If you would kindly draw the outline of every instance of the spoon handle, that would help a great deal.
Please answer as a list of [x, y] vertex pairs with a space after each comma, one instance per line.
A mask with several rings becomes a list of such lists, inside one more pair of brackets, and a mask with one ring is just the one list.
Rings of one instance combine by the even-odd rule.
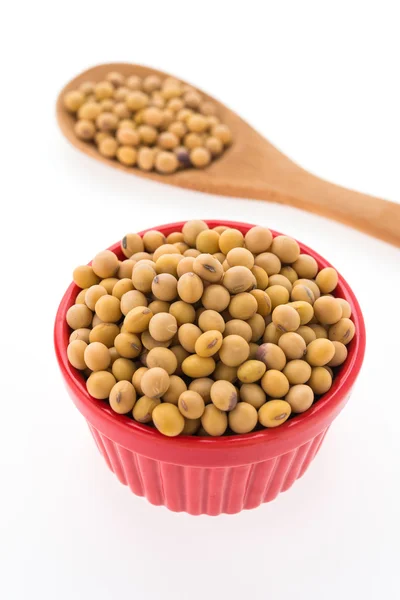
[[400, 248], [400, 204], [371, 196], [341, 187], [305, 173], [303, 184], [291, 186], [290, 197], [295, 198], [295, 205], [299, 207], [348, 225], [360, 231], [394, 245]]
[[227, 195], [265, 200], [292, 206], [342, 223], [400, 248], [400, 204], [368, 195], [344, 188], [321, 179], [293, 165], [294, 168], [289, 168], [284, 172], [277, 169], [274, 175], [270, 172], [265, 180], [247, 184], [242, 181], [242, 185], [236, 185], [234, 181], [225, 183], [217, 192]]

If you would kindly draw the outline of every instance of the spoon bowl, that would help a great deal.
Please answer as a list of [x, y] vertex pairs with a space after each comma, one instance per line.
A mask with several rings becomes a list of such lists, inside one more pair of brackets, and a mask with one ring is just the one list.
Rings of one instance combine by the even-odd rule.
[[216, 104], [219, 118], [232, 130], [233, 142], [220, 158], [214, 161], [205, 170], [187, 169], [168, 175], [162, 175], [155, 172], [146, 172], [134, 167], [127, 167], [118, 162], [101, 156], [94, 145], [78, 139], [74, 132], [75, 116], [66, 111], [63, 104], [63, 98], [66, 92], [76, 89], [82, 83], [89, 80], [102, 81], [109, 71], [117, 71], [126, 76], [131, 75], [145, 76], [155, 74], [163, 78], [170, 77], [170, 74], [144, 66], [126, 63], [100, 64], [83, 72], [69, 82], [60, 93], [57, 100], [56, 113], [60, 129], [71, 144], [86, 154], [108, 165], [131, 174], [178, 187], [219, 195], [276, 202], [305, 210], [335, 220], [400, 247], [400, 204], [395, 203], [343, 188], [323, 180], [308, 172], [288, 158], [239, 116], [219, 101], [197, 88], [204, 97]]

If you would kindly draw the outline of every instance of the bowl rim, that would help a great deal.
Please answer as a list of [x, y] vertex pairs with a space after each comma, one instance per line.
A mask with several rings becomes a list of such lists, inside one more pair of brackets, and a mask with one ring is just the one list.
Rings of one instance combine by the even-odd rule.
[[[69, 285], [58, 307], [54, 328], [54, 344], [57, 360], [63, 377], [73, 401], [88, 421], [98, 428], [111, 432], [112, 437], [120, 439], [124, 445], [135, 449], [137, 443], [153, 444], [159, 449], [170, 450], [172, 444], [176, 450], [181, 449], [187, 452], [208, 448], [217, 451], [241, 450], [247, 446], [259, 445], [260, 451], [263, 445], [276, 446], [278, 455], [280, 448], [296, 441], [310, 439], [330, 423], [343, 406], [358, 375], [364, 358], [366, 339], [364, 319], [358, 302], [351, 288], [340, 272], [336, 295], [347, 300], [352, 308], [352, 319], [356, 327], [356, 334], [348, 346], [348, 356], [342, 368], [335, 378], [332, 388], [325, 394], [306, 412], [298, 415], [276, 428], [265, 429], [244, 434], [226, 435], [218, 437], [184, 436], [168, 438], [149, 426], [137, 422], [124, 415], [118, 415], [103, 401], [95, 399], [88, 394], [81, 372], [70, 365], [67, 356], [67, 348], [70, 332], [65, 318], [68, 308], [73, 304], [80, 289], [73, 282]], [[226, 226], [238, 229], [244, 234], [255, 225], [221, 219], [204, 220], [209, 227]], [[147, 231], [157, 229], [167, 235], [172, 232], [181, 230], [186, 221], [181, 221], [152, 227], [138, 233], [142, 236]], [[299, 242], [301, 253], [308, 254], [317, 260], [319, 268], [333, 266], [328, 261], [303, 243]], [[124, 258], [120, 248], [120, 241], [108, 248], [120, 257]], [[278, 235], [286, 235], [270, 229], [274, 237]]]

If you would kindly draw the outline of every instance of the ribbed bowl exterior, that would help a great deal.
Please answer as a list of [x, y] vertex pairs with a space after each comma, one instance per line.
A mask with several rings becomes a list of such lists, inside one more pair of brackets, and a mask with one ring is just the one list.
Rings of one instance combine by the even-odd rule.
[[206, 514], [216, 516], [222, 513], [233, 514], [243, 510], [255, 508], [263, 503], [272, 501], [281, 492], [290, 488], [296, 480], [304, 474], [320, 447], [328, 428], [306, 443], [291, 451], [269, 460], [243, 466], [207, 468], [171, 464], [149, 458], [127, 449], [111, 440], [89, 424], [89, 427], [98, 447], [108, 466], [115, 474], [121, 483], [128, 486], [134, 494], [146, 497], [149, 502], [155, 505], [164, 505], [169, 509], [176, 512], [186, 512], [192, 515]]

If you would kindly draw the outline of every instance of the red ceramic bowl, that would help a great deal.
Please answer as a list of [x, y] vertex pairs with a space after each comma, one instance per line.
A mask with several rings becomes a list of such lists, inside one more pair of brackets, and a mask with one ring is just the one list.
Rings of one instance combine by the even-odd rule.
[[[123, 484], [128, 485], [136, 495], [145, 496], [152, 504], [163, 505], [174, 511], [184, 511], [194, 515], [205, 514], [236, 513], [272, 500], [282, 491], [289, 489], [296, 480], [302, 476], [318, 451], [330, 425], [346, 403], [362, 365], [365, 347], [365, 328], [359, 304], [345, 280], [340, 275], [336, 294], [349, 302], [352, 309], [352, 318], [356, 327], [356, 335], [348, 347], [348, 358], [335, 378], [332, 388], [306, 412], [295, 417], [276, 429], [266, 429], [252, 433], [218, 438], [181, 436], [176, 438], [165, 437], [156, 430], [113, 412], [106, 402], [94, 399], [88, 394], [82, 374], [69, 364], [67, 357], [69, 330], [65, 317], [68, 309], [74, 302], [80, 289], [72, 283], [64, 295], [57, 313], [54, 334], [55, 349], [60, 368], [71, 398], [86, 420], [99, 450], [109, 467]], [[209, 226], [228, 225], [246, 233], [253, 225], [226, 221], [207, 221]], [[301, 251], [315, 257], [320, 268], [330, 266], [327, 261], [301, 243]], [[181, 231], [184, 222], [156, 227], [166, 235], [174, 231]], [[110, 249], [123, 259], [119, 243]]]

